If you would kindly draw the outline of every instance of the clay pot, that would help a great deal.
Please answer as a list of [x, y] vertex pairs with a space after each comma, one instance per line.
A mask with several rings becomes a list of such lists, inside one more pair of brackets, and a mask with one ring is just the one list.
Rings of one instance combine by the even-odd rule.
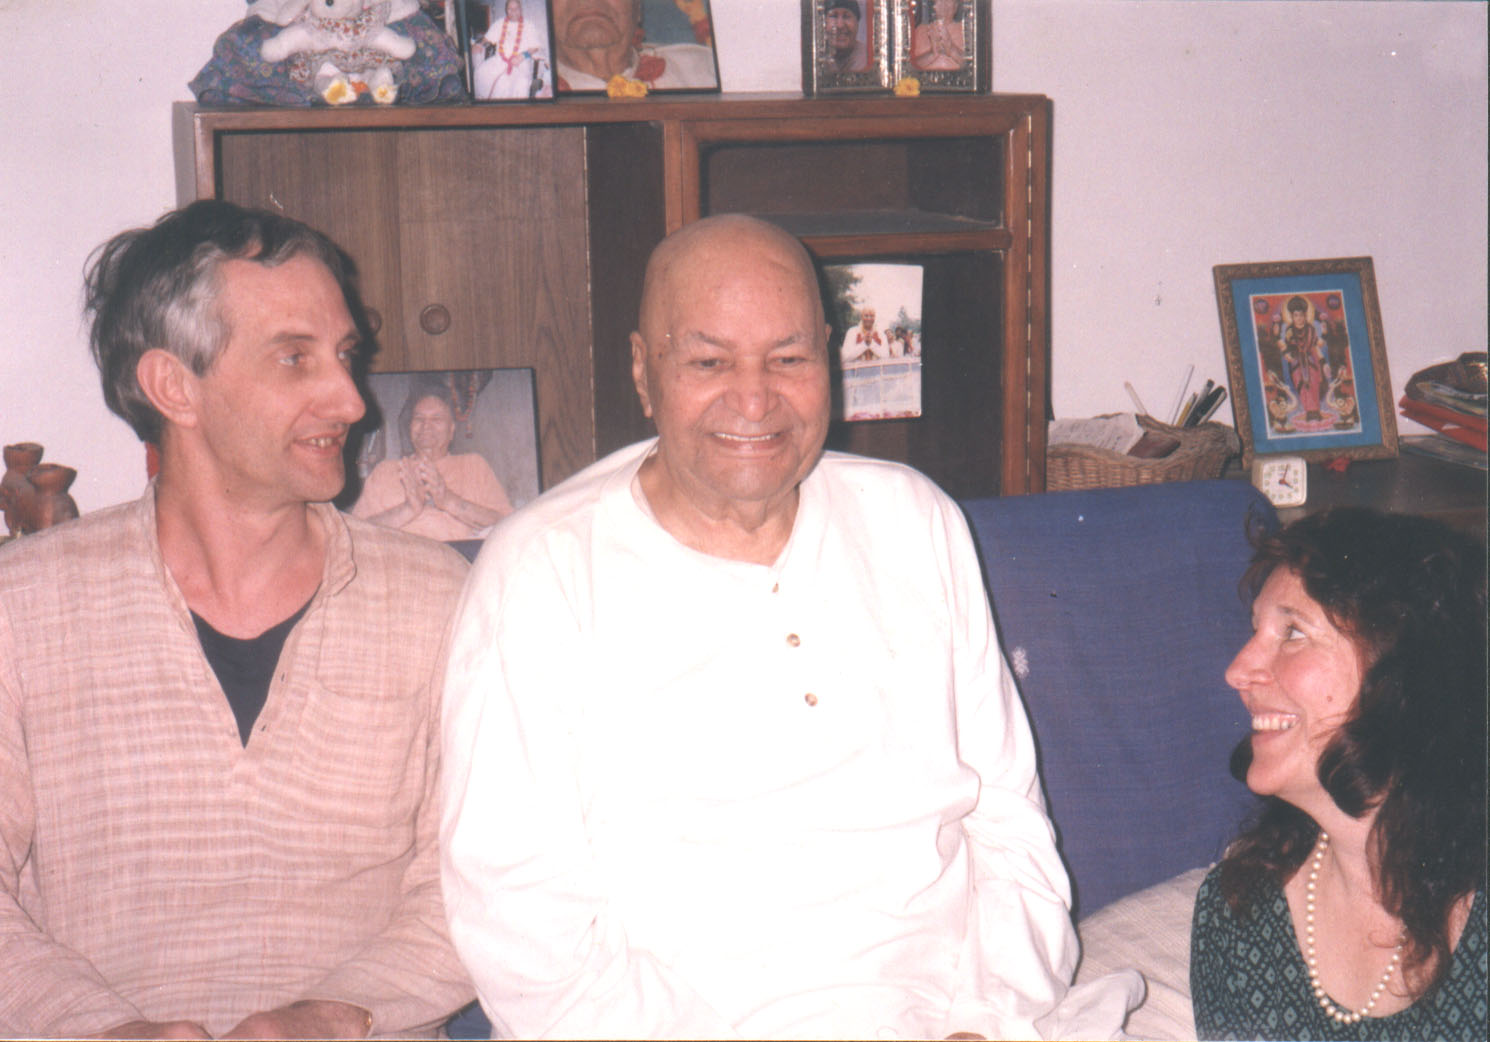
[[44, 451], [43, 446], [36, 443], [25, 442], [4, 446], [3, 458], [6, 469], [0, 480], [0, 507], [3, 507], [4, 518], [10, 535], [19, 535], [22, 530], [21, 513], [22, 501], [30, 497], [34, 490], [26, 475], [39, 464]]
[[79, 513], [75, 500], [67, 493], [77, 474], [74, 468], [52, 463], [46, 463], [35, 466], [27, 477], [34, 489], [23, 518], [23, 531], [34, 532], [77, 517]]

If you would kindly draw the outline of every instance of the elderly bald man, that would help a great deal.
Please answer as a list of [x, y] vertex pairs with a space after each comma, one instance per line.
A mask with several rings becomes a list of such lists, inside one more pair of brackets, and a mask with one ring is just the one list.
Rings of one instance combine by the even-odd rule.
[[657, 247], [646, 272], [639, 330], [631, 338], [634, 385], [658, 437], [613, 453], [499, 524], [475, 565], [455, 627], [444, 709], [443, 885], [454, 941], [498, 1030], [521, 1037], [935, 1037], [959, 1030], [1027, 1038], [1064, 995], [1077, 953], [1066, 880], [1042, 804], [1029, 727], [999, 648], [968, 531], [956, 505], [919, 473], [894, 463], [823, 451], [830, 411], [828, 333], [814, 269], [802, 245], [774, 226], [736, 215], [688, 224]]

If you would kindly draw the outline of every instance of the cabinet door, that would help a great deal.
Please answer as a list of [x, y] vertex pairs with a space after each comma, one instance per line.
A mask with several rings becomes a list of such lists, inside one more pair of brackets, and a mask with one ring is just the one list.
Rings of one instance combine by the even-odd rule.
[[381, 338], [401, 326], [397, 180], [394, 176], [395, 136], [371, 132], [306, 133], [276, 132], [219, 136], [221, 199], [287, 214], [326, 232], [356, 260], [364, 302], [372, 312]]
[[395, 175], [398, 187], [398, 231], [402, 327], [388, 339], [382, 369], [529, 368], [535, 370], [543, 474], [546, 488], [590, 462], [596, 454], [585, 208], [583, 132], [575, 128], [480, 129], [409, 131], [397, 135]]
[[365, 303], [379, 315], [379, 349], [372, 366], [379, 372], [518, 367], [536, 370], [542, 472], [546, 488], [592, 461], [596, 454], [586, 239], [586, 195], [583, 177], [583, 131], [577, 128], [465, 128], [436, 130], [334, 131], [223, 135], [222, 196], [236, 202], [281, 210], [327, 232], [352, 254], [359, 267]]

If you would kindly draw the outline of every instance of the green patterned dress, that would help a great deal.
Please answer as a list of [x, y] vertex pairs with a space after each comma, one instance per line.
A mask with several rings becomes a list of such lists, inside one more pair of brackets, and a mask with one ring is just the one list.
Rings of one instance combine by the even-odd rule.
[[1454, 952], [1448, 976], [1435, 988], [1407, 1009], [1385, 1017], [1367, 1017], [1354, 1024], [1339, 1024], [1325, 1014], [1314, 997], [1283, 891], [1270, 881], [1256, 887], [1249, 913], [1239, 916], [1228, 907], [1218, 885], [1217, 868], [1206, 876], [1197, 897], [1192, 924], [1190, 983], [1197, 1035], [1201, 1039], [1325, 1039], [1378, 1040], [1487, 1039], [1487, 979], [1489, 979], [1485, 891], [1476, 893], [1466, 927]]

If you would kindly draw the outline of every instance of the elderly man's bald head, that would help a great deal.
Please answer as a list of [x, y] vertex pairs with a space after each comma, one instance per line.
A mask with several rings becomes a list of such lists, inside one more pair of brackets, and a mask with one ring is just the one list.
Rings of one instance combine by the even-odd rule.
[[656, 451], [639, 473], [643, 493], [662, 526], [690, 546], [706, 553], [765, 564], [774, 559], [791, 530], [799, 485], [821, 455], [829, 424], [830, 398], [827, 329], [813, 264], [800, 242], [773, 225], [743, 216], [718, 216], [690, 224], [667, 238], [654, 252], [647, 269], [640, 328], [631, 338], [633, 379], [644, 413], [653, 419], [659, 434]]
[[798, 272], [803, 288], [815, 304], [818, 325], [824, 324], [822, 303], [814, 264], [801, 242], [778, 226], [746, 215], [728, 214], [704, 218], [673, 232], [658, 245], [649, 260], [645, 274], [639, 324], [642, 335], [648, 339], [666, 333], [667, 312], [675, 295], [687, 291], [689, 281], [715, 273], [720, 277], [728, 276], [733, 259], [746, 253]]

